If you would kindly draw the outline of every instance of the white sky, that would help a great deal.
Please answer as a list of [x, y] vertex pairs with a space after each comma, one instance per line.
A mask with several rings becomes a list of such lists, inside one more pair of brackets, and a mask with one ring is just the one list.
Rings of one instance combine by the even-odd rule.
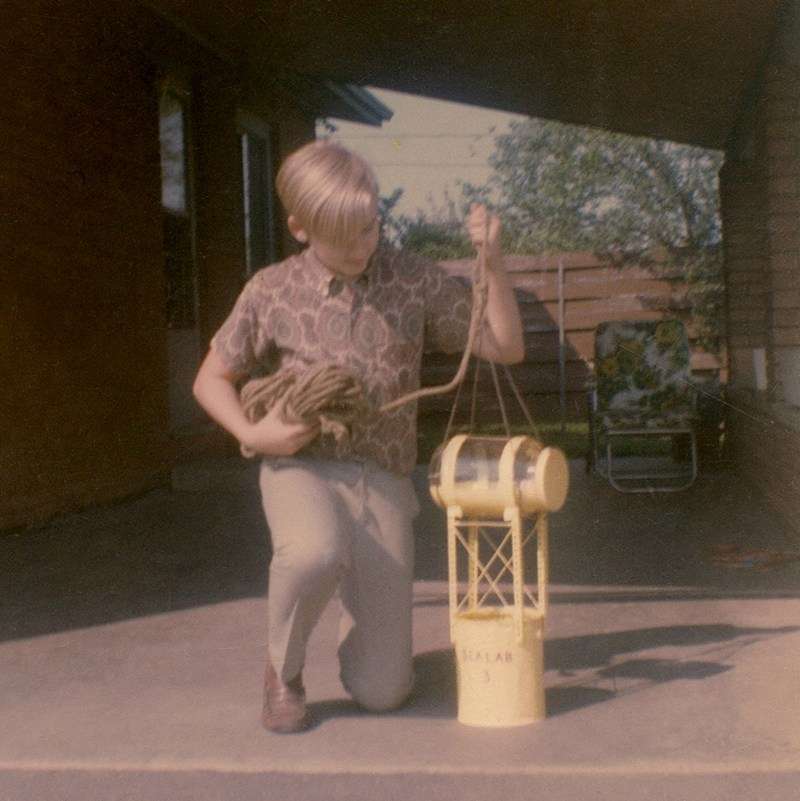
[[396, 211], [413, 214], [417, 209], [430, 210], [429, 197], [437, 206], [442, 204], [446, 188], [455, 199], [460, 196], [459, 180], [482, 183], [490, 173], [487, 161], [492, 150], [494, 136], [506, 129], [510, 120], [518, 117], [508, 113], [369, 87], [370, 91], [394, 112], [392, 119], [379, 128], [332, 119], [338, 130], [332, 138], [365, 157], [375, 169], [380, 186], [380, 195], [388, 195], [398, 186], [405, 190]]

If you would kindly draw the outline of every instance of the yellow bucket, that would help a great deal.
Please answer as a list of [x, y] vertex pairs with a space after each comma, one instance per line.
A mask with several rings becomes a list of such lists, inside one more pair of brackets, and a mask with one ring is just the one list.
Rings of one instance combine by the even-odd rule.
[[458, 721], [466, 725], [486, 727], [505, 727], [525, 725], [541, 720], [546, 716], [543, 680], [543, 656], [544, 616], [539, 610], [523, 609], [523, 635], [521, 641], [517, 637], [514, 614], [510, 611], [492, 608], [457, 614], [453, 622], [453, 638], [456, 656], [458, 698]]

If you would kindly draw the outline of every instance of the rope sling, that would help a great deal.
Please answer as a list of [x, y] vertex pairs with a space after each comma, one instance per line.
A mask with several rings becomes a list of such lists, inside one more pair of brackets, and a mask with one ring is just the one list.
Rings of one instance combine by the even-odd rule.
[[[254, 423], [265, 417], [277, 401], [285, 396], [284, 418], [290, 423], [319, 424], [321, 434], [332, 435], [339, 443], [347, 438], [353, 421], [371, 411], [362, 382], [344, 366], [328, 363], [317, 363], [302, 371], [282, 369], [264, 377], [252, 379], [244, 384], [239, 395], [243, 410], [249, 422]], [[443, 385], [420, 388], [383, 404], [377, 409], [378, 413], [385, 413], [424, 397], [448, 393], [462, 384], [473, 348], [480, 334], [488, 297], [488, 283], [486, 261], [486, 245], [481, 244], [473, 271], [473, 299], [467, 341], [456, 373], [450, 382]], [[242, 445], [241, 452], [245, 457], [255, 457], [256, 453]], [[506, 375], [513, 387], [518, 400], [525, 407], [506, 367]], [[494, 364], [490, 363], [496, 380]], [[484, 237], [484, 244], [487, 238], [488, 229]]]

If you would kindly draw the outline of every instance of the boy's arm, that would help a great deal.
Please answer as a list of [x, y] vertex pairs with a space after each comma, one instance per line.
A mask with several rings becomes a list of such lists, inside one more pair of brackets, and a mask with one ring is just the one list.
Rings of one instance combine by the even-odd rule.
[[504, 268], [500, 240], [501, 223], [498, 217], [489, 214], [488, 229], [486, 223], [488, 212], [484, 206], [473, 204], [467, 223], [470, 238], [475, 247], [479, 248], [486, 238], [486, 258], [488, 293], [483, 328], [472, 351], [481, 358], [499, 363], [512, 364], [523, 360], [525, 353], [521, 318], [514, 292]]
[[278, 402], [263, 419], [256, 423], [251, 423], [244, 414], [235, 384], [242, 376], [230, 370], [212, 346], [200, 367], [193, 386], [194, 396], [204, 410], [243, 445], [253, 451], [268, 456], [293, 455], [318, 435], [318, 426], [311, 426], [301, 423], [289, 423], [284, 420], [283, 414], [284, 400]]

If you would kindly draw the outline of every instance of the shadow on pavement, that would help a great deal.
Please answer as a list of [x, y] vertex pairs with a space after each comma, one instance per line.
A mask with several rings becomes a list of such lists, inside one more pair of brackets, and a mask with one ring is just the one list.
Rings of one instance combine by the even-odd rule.
[[269, 552], [268, 533], [256, 492], [180, 492], [158, 489], [124, 503], [70, 515], [34, 530], [0, 536], [0, 642], [196, 607], [242, 598], [266, 596]]
[[564, 676], [574, 671], [607, 666], [621, 654], [634, 654], [666, 646], [692, 647], [715, 643], [735, 643], [742, 647], [762, 638], [790, 633], [800, 630], [800, 626], [768, 628], [742, 627], [724, 624], [678, 625], [585, 635], [575, 637], [547, 639], [545, 643], [545, 669], [557, 670]]
[[[67, 515], [35, 529], [0, 535], [0, 642], [240, 599], [266, 597], [270, 549], [253, 466], [236, 459], [193, 469], [177, 489], [159, 489], [118, 504]], [[787, 549], [794, 534], [732, 475], [704, 475], [689, 492], [672, 495], [623, 496], [582, 473], [581, 465], [572, 463], [571, 492], [564, 510], [551, 516], [551, 599], [573, 603], [750, 597], [783, 597], [800, 595], [800, 563], [769, 571], [733, 570], [711, 564], [705, 554], [720, 541]], [[416, 523], [416, 580], [447, 580], [445, 514], [430, 501], [424, 466], [413, 475], [423, 509]], [[418, 606], [446, 604], [446, 596], [418, 602]], [[532, 559], [528, 578], [534, 580]]]
[[[616, 661], [622, 655], [639, 653], [666, 646], [695, 646], [731, 643], [737, 648], [743, 648], [765, 638], [800, 631], [800, 625], [769, 628], [738, 627], [731, 625], [687, 625], [639, 629], [601, 634], [548, 639], [545, 644], [545, 670], [557, 671], [557, 684], [546, 687], [546, 706], [549, 717], [566, 713], [654, 685], [681, 680], [701, 680], [713, 677], [734, 669], [734, 665], [697, 658], [632, 658]], [[409, 703], [395, 714], [400, 716], [454, 719], [457, 714], [456, 659], [451, 648], [422, 653], [415, 657], [414, 668], [419, 681]], [[329, 719], [369, 715], [351, 701], [337, 699], [310, 704], [310, 711], [316, 726]], [[576, 684], [568, 681], [580, 672]]]

